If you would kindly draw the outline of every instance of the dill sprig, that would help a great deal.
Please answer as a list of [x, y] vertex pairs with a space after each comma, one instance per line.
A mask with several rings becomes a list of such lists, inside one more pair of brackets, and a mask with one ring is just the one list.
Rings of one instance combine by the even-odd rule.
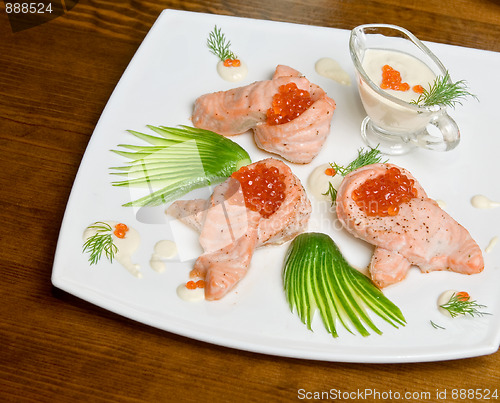
[[[335, 175], [338, 174], [344, 177], [351, 172], [359, 168], [364, 166], [381, 162], [381, 152], [379, 151], [378, 146], [366, 151], [362, 149], [362, 148], [358, 150], [358, 156], [346, 166], [339, 165], [336, 163], [329, 163], [330, 167], [335, 171]], [[331, 202], [332, 206], [335, 202], [337, 197], [337, 190], [331, 182], [329, 182], [329, 187], [327, 191], [321, 194], [331, 197]], [[384, 163], [388, 161], [386, 160]]]
[[97, 222], [87, 228], [91, 229], [95, 229], [96, 233], [87, 239], [83, 246], [83, 252], [90, 252], [89, 261], [91, 265], [95, 264], [101, 259], [103, 251], [111, 263], [118, 250], [117, 246], [113, 242], [112, 235], [112, 228], [109, 224], [102, 222]]
[[470, 296], [464, 292], [459, 293], [453, 293], [448, 302], [439, 306], [448, 312], [452, 318], [461, 315], [479, 316], [488, 315], [489, 313], [480, 311], [481, 308], [485, 308], [487, 306], [478, 304], [475, 300], [470, 300]]
[[381, 162], [381, 152], [379, 151], [378, 146], [367, 151], [360, 149], [358, 151], [358, 155], [355, 160], [351, 161], [347, 166], [342, 166], [335, 163], [330, 163], [330, 166], [338, 173], [344, 176], [359, 168], [364, 166]]
[[329, 196], [331, 199], [331, 205], [333, 206], [336, 200], [337, 196], [337, 190], [333, 185], [330, 181], [328, 190], [324, 193], [322, 193], [322, 195]]
[[207, 45], [213, 54], [215, 54], [222, 62], [228, 59], [233, 60], [237, 58], [237, 57], [230, 49], [231, 44], [229, 40], [227, 40], [225, 36], [221, 31], [221, 29], [215, 26], [213, 31], [211, 31], [207, 40]]
[[431, 320], [430, 319], [430, 324], [431, 324], [433, 328], [438, 329], [446, 330], [445, 329], [445, 328], [437, 324]]
[[429, 89], [424, 89], [424, 91], [416, 100], [409, 102], [421, 106], [443, 105], [455, 108], [455, 104], [463, 104], [460, 102], [468, 96], [470, 96], [476, 99], [478, 98], [467, 90], [467, 84], [463, 79], [454, 83], [450, 81], [450, 76], [447, 70], [444, 76], [437, 76], [434, 81], [433, 84], [429, 85]]

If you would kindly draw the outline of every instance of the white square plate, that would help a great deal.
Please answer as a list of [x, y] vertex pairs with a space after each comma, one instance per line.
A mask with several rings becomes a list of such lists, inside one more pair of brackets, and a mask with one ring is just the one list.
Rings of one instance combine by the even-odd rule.
[[[288, 164], [305, 185], [314, 167], [327, 162], [349, 163], [363, 146], [359, 133], [364, 113], [355, 85], [344, 86], [318, 75], [313, 65], [322, 57], [334, 58], [355, 80], [348, 48], [349, 31], [344, 30], [168, 10], [159, 17], [137, 52], [114, 91], [95, 129], [78, 172], [63, 221], [54, 263], [52, 281], [55, 286], [101, 307], [146, 324], [195, 339], [248, 351], [299, 358], [351, 362], [409, 362], [454, 359], [493, 353], [498, 349], [500, 338], [500, 245], [485, 255], [485, 270], [479, 275], [467, 276], [445, 272], [425, 274], [413, 269], [405, 281], [383, 292], [400, 307], [407, 320], [406, 327], [395, 329], [378, 318], [373, 319], [384, 334], [364, 337], [340, 330], [340, 337], [334, 338], [325, 331], [318, 316], [314, 319], [313, 332], [307, 330], [285, 300], [281, 278], [283, 258], [288, 245], [257, 249], [248, 274], [233, 292], [220, 301], [185, 302], [176, 295], [176, 287], [185, 281], [200, 250], [195, 233], [165, 216], [162, 209], [139, 210], [121, 205], [135, 198], [132, 190], [111, 186], [110, 167], [123, 165], [125, 159], [109, 151], [121, 144], [144, 144], [125, 131], [129, 129], [150, 133], [146, 125], [189, 125], [194, 100], [202, 94], [231, 88], [270, 78], [277, 64], [288, 65], [300, 71], [312, 82], [321, 86], [337, 103], [330, 135], [321, 153], [308, 165]], [[450, 112], [461, 129], [462, 141], [454, 151], [443, 153], [420, 150], [404, 156], [389, 158], [391, 162], [409, 169], [432, 198], [446, 201], [448, 213], [467, 228], [483, 249], [495, 235], [500, 235], [500, 210], [477, 210], [470, 205], [470, 198], [477, 193], [500, 201], [499, 168], [500, 133], [496, 122], [500, 81], [491, 79], [500, 72], [500, 54], [496, 53], [433, 43], [428, 43], [456, 80], [464, 78], [480, 101], [470, 100]], [[103, 258], [96, 266], [89, 266], [88, 256], [82, 253], [84, 228], [103, 219], [124, 222], [141, 233], [141, 245], [132, 258], [140, 267], [144, 278], [136, 279], [116, 261], [111, 264]], [[328, 233], [337, 243], [348, 261], [356, 267], [367, 266], [372, 248], [345, 233], [325, 206], [312, 198], [313, 210], [309, 230]], [[237, 84], [223, 81], [216, 72], [217, 59], [207, 48], [206, 39], [216, 24], [231, 42], [231, 49], [248, 65], [249, 75]], [[436, 310], [438, 295], [448, 289], [466, 290], [492, 314], [483, 317], [447, 319]], [[180, 252], [177, 258], [167, 261], [167, 271], [156, 273], [149, 265], [155, 243], [164, 239], [175, 240]], [[245, 134], [231, 138], [248, 150], [253, 162], [270, 156], [256, 148], [251, 135]], [[446, 329], [433, 328], [431, 320]], [[210, 189], [197, 192], [208, 197]]]

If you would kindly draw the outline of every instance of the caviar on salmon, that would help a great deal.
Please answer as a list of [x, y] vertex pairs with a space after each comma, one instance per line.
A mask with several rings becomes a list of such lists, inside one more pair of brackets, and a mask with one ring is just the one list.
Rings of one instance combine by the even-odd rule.
[[363, 212], [370, 216], [394, 216], [398, 214], [400, 205], [408, 201], [417, 196], [418, 192], [414, 185], [415, 181], [409, 178], [405, 175], [396, 167], [391, 167], [386, 173], [371, 179], [367, 180], [358, 187], [352, 191], [352, 198]]
[[277, 211], [285, 198], [285, 194], [286, 186], [284, 182], [285, 178], [276, 167], [268, 167], [262, 163], [257, 163], [253, 168], [243, 167], [239, 170], [231, 175], [232, 177], [240, 182], [242, 189], [246, 206], [253, 211], [259, 212], [263, 218], [267, 218]]
[[272, 125], [277, 125], [286, 123], [291, 121], [299, 116], [313, 104], [309, 91], [299, 89], [294, 82], [279, 86], [279, 92], [273, 96], [271, 108], [268, 109], [267, 114], [267, 124]]

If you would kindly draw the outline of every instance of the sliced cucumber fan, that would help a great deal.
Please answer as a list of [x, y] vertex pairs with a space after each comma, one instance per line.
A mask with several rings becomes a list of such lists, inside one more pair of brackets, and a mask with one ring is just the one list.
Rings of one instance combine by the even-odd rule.
[[334, 337], [338, 337], [337, 322], [343, 325], [350, 333], [355, 333], [351, 330], [352, 326], [363, 336], [371, 335], [366, 326], [378, 334], [382, 334], [368, 314], [368, 309], [396, 328], [400, 325], [405, 325], [406, 321], [398, 307], [393, 303], [372, 283], [370, 279], [349, 265], [334, 242], [328, 235], [320, 233], [304, 233], [297, 236], [292, 242], [287, 252], [284, 265], [283, 278], [286, 297], [291, 310], [295, 310], [303, 323], [311, 330], [314, 313], [318, 311], [327, 330]]
[[128, 202], [123, 206], [155, 206], [170, 202], [195, 189], [222, 182], [234, 172], [243, 166], [252, 163], [248, 153], [240, 146], [231, 140], [211, 131], [185, 126], [181, 126], [177, 128], [161, 126], [146, 126], [160, 136], [154, 136], [130, 130], [128, 132], [151, 145], [118, 145], [126, 150], [110, 150], [130, 160], [128, 165], [119, 167], [112, 167], [112, 174], [126, 177], [126, 179], [112, 182], [112, 186], [143, 187], [149, 189], [149, 194], [134, 201]]

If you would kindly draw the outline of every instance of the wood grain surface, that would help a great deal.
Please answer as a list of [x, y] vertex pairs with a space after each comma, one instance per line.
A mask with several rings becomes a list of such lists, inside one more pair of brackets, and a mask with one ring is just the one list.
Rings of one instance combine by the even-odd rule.
[[[429, 392], [431, 397], [415, 395], [409, 402], [472, 401], [451, 399], [452, 389], [497, 389], [500, 395], [500, 353], [457, 361], [412, 364], [366, 365], [289, 359], [250, 353], [203, 343], [158, 330], [111, 313], [56, 289], [51, 284], [51, 272], [59, 229], [76, 172], [95, 125], [110, 95], [136, 50], [161, 11], [166, 8], [349, 29], [364, 23], [382, 22], [402, 25], [424, 40], [495, 51], [500, 51], [500, 2], [495, 0], [447, 0], [437, 1], [391, 0], [265, 0], [114, 1], [108, 0], [82, 0], [60, 17], [33, 28], [13, 32], [6, 10], [7, 1], [0, 5], [0, 240], [0, 401], [15, 402], [261, 402], [302, 401], [299, 390], [314, 392], [371, 390], [381, 392]], [[436, 391], [447, 391], [446, 398], [437, 399]]]

